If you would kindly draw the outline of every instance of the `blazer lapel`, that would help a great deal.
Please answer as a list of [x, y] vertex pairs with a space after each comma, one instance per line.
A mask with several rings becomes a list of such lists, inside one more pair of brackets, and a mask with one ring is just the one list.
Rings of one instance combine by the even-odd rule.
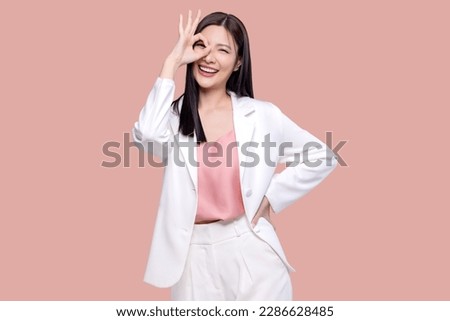
[[249, 156], [244, 154], [242, 151], [244, 146], [248, 144], [252, 141], [255, 125], [253, 115], [255, 110], [253, 105], [249, 103], [247, 99], [237, 97], [235, 93], [230, 93], [232, 99], [233, 111], [233, 117], [235, 133], [236, 140], [238, 144], [238, 153], [240, 177], [241, 187], [243, 182], [246, 167], [241, 165], [246, 162]]
[[[252, 141], [255, 124], [252, 116], [255, 110], [253, 105], [247, 102], [245, 98], [237, 97], [235, 93], [229, 92], [232, 100], [233, 116], [233, 122], [237, 144], [239, 164], [245, 163], [249, 155], [245, 155], [242, 152], [242, 146]], [[178, 133], [178, 117], [171, 117], [170, 124], [174, 134], [175, 140], [180, 143], [175, 145], [179, 147], [180, 154], [183, 157], [178, 157], [180, 161], [183, 158], [195, 190], [198, 190], [197, 157], [197, 149], [195, 148], [197, 139], [195, 132], [193, 137], [174, 133]], [[246, 167], [239, 165], [240, 180], [242, 185]], [[194, 159], [194, 163], [190, 160], [190, 159]], [[179, 106], [181, 106], [181, 100]]]

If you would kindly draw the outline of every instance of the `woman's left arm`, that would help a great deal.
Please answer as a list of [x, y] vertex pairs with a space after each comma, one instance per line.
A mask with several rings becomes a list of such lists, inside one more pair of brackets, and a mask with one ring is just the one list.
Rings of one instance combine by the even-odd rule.
[[299, 126], [284, 114], [276, 107], [278, 125], [282, 132], [280, 146], [277, 146], [279, 153], [279, 163], [286, 163], [287, 167], [282, 172], [274, 174], [265, 195], [267, 198], [274, 213], [278, 213], [305, 195], [315, 187], [331, 173], [337, 166], [337, 157], [333, 152], [326, 144], [310, 133]]

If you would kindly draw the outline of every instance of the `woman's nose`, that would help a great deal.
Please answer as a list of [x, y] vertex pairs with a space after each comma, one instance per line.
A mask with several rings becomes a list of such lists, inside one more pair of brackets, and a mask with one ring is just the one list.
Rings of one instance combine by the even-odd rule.
[[215, 61], [214, 55], [213, 54], [211, 50], [204, 58], [205, 62], [210, 63], [214, 63]]

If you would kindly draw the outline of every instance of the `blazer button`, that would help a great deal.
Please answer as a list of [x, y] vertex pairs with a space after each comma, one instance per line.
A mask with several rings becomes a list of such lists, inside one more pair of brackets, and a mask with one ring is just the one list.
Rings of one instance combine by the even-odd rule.
[[247, 196], [245, 197], [250, 197], [252, 195], [252, 191], [253, 190], [249, 189], [247, 190], [245, 195]]

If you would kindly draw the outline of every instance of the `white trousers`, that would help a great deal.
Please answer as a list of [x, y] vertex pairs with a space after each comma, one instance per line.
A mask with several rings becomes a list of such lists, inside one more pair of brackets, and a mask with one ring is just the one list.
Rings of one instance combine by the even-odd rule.
[[179, 300], [284, 300], [288, 301], [292, 300], [292, 285], [288, 269], [270, 245], [258, 237], [251, 228], [247, 219], [244, 215], [234, 220], [217, 222], [206, 224], [195, 224], [185, 268], [181, 278], [171, 289], [171, 300]]

